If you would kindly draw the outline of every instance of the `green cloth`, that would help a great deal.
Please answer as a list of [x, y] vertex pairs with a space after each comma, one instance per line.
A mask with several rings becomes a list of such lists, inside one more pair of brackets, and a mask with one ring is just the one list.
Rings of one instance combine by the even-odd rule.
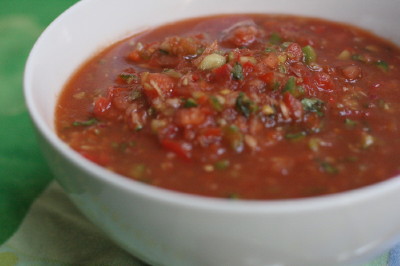
[[[67, 8], [76, 2], [75, 0], [0, 0], [0, 266], [7, 265], [140, 265], [144, 265], [115, 245], [80, 214], [55, 182], [39, 150], [33, 128], [24, 104], [22, 92], [22, 78], [24, 65], [29, 52], [38, 36], [52, 20]], [[376, 266], [386, 265], [387, 253], [368, 264]]]
[[30, 50], [39, 35], [51, 21], [69, 6], [76, 2], [71, 0], [38, 0], [0, 0], [0, 214], [0, 243], [4, 242], [15, 230], [26, 213], [33, 199], [41, 192], [52, 177], [40, 153], [29, 117], [25, 107], [22, 91], [22, 78], [24, 65]]

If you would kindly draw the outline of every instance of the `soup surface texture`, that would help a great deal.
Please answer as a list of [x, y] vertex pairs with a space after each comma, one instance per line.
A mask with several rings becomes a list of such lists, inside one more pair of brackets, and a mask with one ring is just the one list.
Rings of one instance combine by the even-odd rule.
[[56, 108], [56, 127], [59, 137], [84, 157], [110, 170], [141, 182], [168, 189], [205, 196], [246, 199], [282, 199], [307, 197], [340, 192], [366, 186], [400, 174], [400, 51], [396, 46], [366, 31], [350, 26], [318, 19], [279, 15], [236, 14], [192, 19], [163, 26], [132, 36], [109, 47], [84, 64], [66, 85]]

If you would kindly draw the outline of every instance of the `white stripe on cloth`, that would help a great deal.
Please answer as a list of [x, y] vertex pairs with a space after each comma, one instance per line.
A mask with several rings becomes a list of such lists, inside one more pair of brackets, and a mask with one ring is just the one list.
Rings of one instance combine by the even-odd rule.
[[35, 200], [30, 209], [16, 233], [2, 246], [0, 246], [0, 259], [3, 261], [9, 261], [11, 265], [93, 265], [128, 265], [141, 266], [146, 265], [133, 257], [113, 243], [78, 211], [65, 194], [56, 182], [53, 181], [41, 195]]

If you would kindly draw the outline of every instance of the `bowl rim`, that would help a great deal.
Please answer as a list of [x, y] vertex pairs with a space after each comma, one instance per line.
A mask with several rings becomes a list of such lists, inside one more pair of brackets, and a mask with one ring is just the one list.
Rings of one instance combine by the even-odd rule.
[[33, 73], [34, 61], [38, 48], [49, 33], [53, 27], [54, 28], [69, 14], [78, 10], [80, 6], [92, 1], [93, 0], [79, 1], [71, 6], [63, 12], [54, 20], [49, 25], [41, 34], [33, 46], [26, 61], [23, 78], [23, 91], [25, 103], [32, 121], [36, 128], [38, 133], [60, 154], [62, 155], [73, 164], [91, 176], [119, 189], [126, 192], [134, 193], [150, 200], [162, 202], [183, 207], [224, 212], [241, 213], [265, 213], [269, 212], [278, 213], [298, 212], [340, 207], [352, 204], [359, 204], [367, 200], [372, 200], [381, 197], [391, 192], [395, 193], [400, 190], [400, 175], [395, 176], [381, 182], [346, 191], [327, 195], [316, 196], [304, 198], [285, 199], [263, 200], [252, 200], [242, 199], [236, 200], [195, 195], [171, 190], [144, 184], [116, 173], [110, 171], [84, 158], [77, 152], [68, 147], [68, 145], [62, 141], [41, 116], [33, 96]]

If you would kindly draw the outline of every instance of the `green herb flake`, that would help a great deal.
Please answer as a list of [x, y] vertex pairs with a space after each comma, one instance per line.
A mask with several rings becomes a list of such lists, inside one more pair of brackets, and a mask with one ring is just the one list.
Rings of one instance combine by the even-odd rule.
[[306, 137], [307, 136], [307, 132], [303, 131], [295, 133], [287, 133], [285, 136], [286, 139], [294, 141], [298, 141]]
[[210, 96], [210, 103], [214, 110], [218, 111], [216, 112], [221, 112], [223, 110], [223, 106], [220, 102], [216, 96]]
[[227, 197], [228, 199], [235, 200], [240, 199], [240, 196], [236, 193], [229, 193]]
[[119, 143], [113, 142], [112, 145], [112, 147], [116, 150], [124, 153], [127, 149], [128, 147], [128, 143], [124, 142]]
[[345, 125], [351, 128], [352, 128], [358, 124], [357, 121], [352, 120], [348, 118], [346, 118], [345, 121]]
[[245, 93], [241, 92], [240, 91], [239, 95], [236, 100], [236, 104], [235, 106], [237, 110], [238, 111], [247, 118], [249, 118], [251, 114], [255, 112], [258, 108], [256, 104], [247, 97]]
[[162, 49], [158, 49], [159, 52], [164, 55], [169, 55], [169, 52], [166, 50]]
[[391, 108], [389, 103], [388, 103], [384, 100], [383, 99], [379, 99], [377, 103], [379, 108], [380, 108], [386, 111], [390, 110], [390, 108]]
[[141, 179], [145, 176], [147, 169], [147, 167], [143, 164], [139, 164], [141, 163], [137, 164], [136, 164], [131, 168], [130, 175], [136, 179]]
[[294, 76], [290, 76], [285, 85], [283, 89], [283, 93], [288, 92], [292, 94], [294, 93], [296, 86], [296, 78]]
[[243, 151], [244, 147], [244, 137], [242, 133], [240, 131], [238, 127], [234, 125], [231, 125], [224, 128], [224, 139], [229, 145], [233, 150], [239, 153]]
[[244, 78], [242, 65], [241, 64], [237, 62], [233, 67], [231, 72], [234, 79], [239, 80], [243, 80]]
[[142, 92], [139, 90], [133, 90], [130, 95], [130, 99], [132, 100], [136, 100], [142, 97]]
[[311, 138], [308, 143], [308, 147], [314, 152], [318, 152], [320, 148], [321, 142], [322, 141], [318, 138]]
[[389, 66], [387, 62], [380, 60], [376, 62], [375, 61], [375, 65], [384, 72], [388, 72], [389, 70]]
[[140, 78], [135, 74], [127, 73], [123, 73], [119, 75], [120, 78], [128, 84], [130, 84], [134, 81], [138, 80]]
[[287, 72], [286, 66], [283, 64], [279, 64], [278, 67], [279, 72], [283, 74], [286, 74]]
[[214, 163], [214, 168], [218, 170], [224, 170], [228, 168], [230, 164], [229, 160], [228, 160], [224, 159], [226, 160], [221, 160]]
[[187, 98], [189, 99], [184, 99], [183, 107], [186, 108], [190, 108], [197, 107], [198, 105], [196, 101], [192, 98]]
[[275, 45], [280, 44], [282, 40], [281, 36], [277, 33], [272, 33], [269, 39], [269, 41], [270, 43]]
[[351, 57], [352, 60], [363, 62], [366, 62], [366, 60], [364, 56], [359, 54], [353, 54]]
[[136, 127], [134, 129], [136, 132], [141, 131], [143, 129], [143, 125], [138, 123], [137, 123]]
[[323, 116], [324, 113], [323, 112], [324, 102], [321, 100], [317, 98], [305, 98], [301, 100], [302, 105], [304, 109], [305, 110], [311, 112], [315, 112], [319, 115], [317, 116]]
[[95, 124], [99, 122], [98, 121], [96, 118], [91, 118], [91, 119], [84, 121], [76, 121], [71, 124], [74, 126], [90, 126]]
[[176, 78], [181, 78], [182, 76], [183, 75], [179, 72], [173, 69], [165, 69], [164, 68], [163, 73], [171, 77]]
[[331, 163], [324, 161], [322, 161], [319, 163], [321, 170], [322, 171], [326, 173], [334, 175], [334, 174], [338, 174], [339, 172], [338, 168], [331, 164]]
[[303, 59], [306, 64], [308, 64], [308, 65], [317, 61], [317, 54], [313, 47], [309, 45], [306, 46], [302, 48], [302, 49], [304, 56], [304, 58]]
[[272, 90], [275, 91], [279, 90], [281, 86], [280, 82], [277, 81], [273, 83]]
[[294, 42], [286, 42], [282, 43], [281, 47], [285, 49], [285, 50]]
[[276, 50], [271, 47], [266, 47], [264, 50], [265, 53], [270, 53], [275, 51]]

